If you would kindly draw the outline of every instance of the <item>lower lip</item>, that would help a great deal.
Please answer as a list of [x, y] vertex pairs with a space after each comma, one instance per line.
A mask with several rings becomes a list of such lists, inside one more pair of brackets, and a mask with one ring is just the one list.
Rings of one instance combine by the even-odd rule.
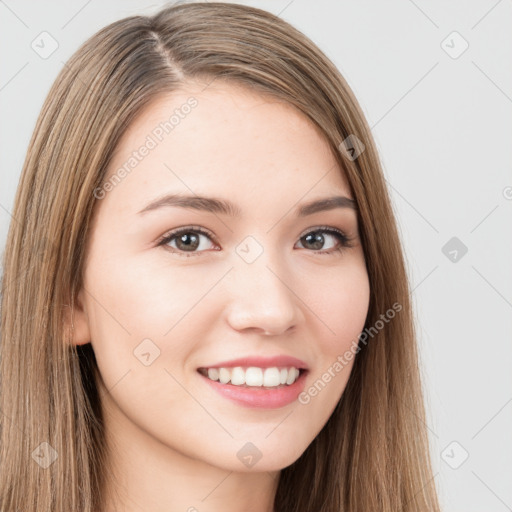
[[293, 384], [275, 388], [253, 387], [238, 386], [230, 384], [222, 384], [218, 381], [214, 381], [199, 373], [200, 376], [214, 389], [223, 396], [245, 407], [252, 408], [260, 408], [273, 409], [283, 407], [295, 401], [304, 388], [307, 371], [301, 371], [299, 377]]

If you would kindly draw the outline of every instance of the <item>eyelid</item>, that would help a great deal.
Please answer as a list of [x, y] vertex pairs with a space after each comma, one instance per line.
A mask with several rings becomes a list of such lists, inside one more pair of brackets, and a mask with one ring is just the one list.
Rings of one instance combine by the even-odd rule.
[[156, 242], [156, 246], [162, 245], [164, 241], [168, 238], [172, 236], [173, 237], [178, 235], [182, 232], [188, 232], [190, 231], [194, 232], [198, 232], [207, 236], [211, 238], [213, 242], [215, 242], [218, 246], [215, 235], [209, 230], [200, 226], [196, 225], [184, 225], [186, 226], [179, 227], [168, 231], [158, 238]]
[[303, 232], [299, 235], [299, 239], [312, 232], [321, 231], [328, 231], [332, 232], [332, 231], [336, 232], [344, 237], [348, 239], [348, 235], [343, 231], [338, 228], [332, 227], [334, 226], [318, 225], [320, 226], [316, 226], [308, 228]]

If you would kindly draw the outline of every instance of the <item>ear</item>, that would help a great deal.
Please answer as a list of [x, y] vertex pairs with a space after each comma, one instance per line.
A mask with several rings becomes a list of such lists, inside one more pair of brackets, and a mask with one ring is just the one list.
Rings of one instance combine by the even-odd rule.
[[75, 345], [81, 345], [89, 343], [91, 339], [90, 332], [88, 315], [84, 305], [85, 304], [83, 290], [82, 288], [78, 295], [73, 308], [70, 306], [66, 306], [65, 320], [68, 331], [71, 335], [69, 343]]

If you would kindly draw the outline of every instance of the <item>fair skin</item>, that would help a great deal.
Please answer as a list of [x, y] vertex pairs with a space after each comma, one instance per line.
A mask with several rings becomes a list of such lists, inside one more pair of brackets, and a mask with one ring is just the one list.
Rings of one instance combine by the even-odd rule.
[[[307, 363], [306, 390], [313, 385], [362, 332], [369, 304], [369, 285], [355, 209], [339, 207], [298, 218], [296, 208], [313, 200], [337, 195], [352, 198], [349, 186], [323, 137], [310, 121], [288, 105], [218, 80], [205, 89], [190, 84], [153, 102], [130, 127], [118, 147], [108, 172], [119, 169], [159, 123], [168, 119], [171, 113], [193, 95], [199, 104], [96, 205], [84, 270], [84, 284], [73, 319], [75, 344], [92, 343], [102, 378], [100, 390], [108, 442], [118, 487], [107, 490], [108, 506], [103, 512], [124, 511], [272, 512], [280, 470], [296, 461], [325, 425], [345, 389], [354, 359], [305, 405], [295, 401], [277, 409], [244, 407], [217, 393], [196, 370], [200, 367], [245, 356], [293, 355]], [[235, 203], [242, 213], [239, 217], [172, 206], [163, 207], [139, 214], [149, 203], [169, 193], [218, 197]], [[176, 227], [198, 226], [212, 233], [212, 237], [188, 230], [200, 240], [191, 257], [178, 237], [161, 247], [158, 240]], [[251, 264], [235, 250], [250, 235], [263, 251]], [[321, 225], [337, 229], [353, 239], [351, 247], [343, 247], [338, 237], [321, 229], [319, 242], [304, 237]], [[147, 366], [133, 352], [147, 338], [161, 353]], [[236, 454], [249, 441], [263, 454], [251, 468], [243, 464]]]

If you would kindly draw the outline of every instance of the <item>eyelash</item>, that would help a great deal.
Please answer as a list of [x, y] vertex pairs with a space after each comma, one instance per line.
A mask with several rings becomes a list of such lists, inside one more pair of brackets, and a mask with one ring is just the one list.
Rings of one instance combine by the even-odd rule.
[[[200, 255], [203, 251], [197, 251], [188, 253], [169, 247], [165, 247], [165, 245], [181, 234], [188, 233], [198, 233], [206, 236], [216, 243], [215, 238], [212, 233], [198, 226], [190, 226], [188, 227], [180, 228], [167, 233], [160, 238], [156, 246], [162, 246], [167, 250], [180, 256], [189, 257]], [[299, 237], [299, 240], [309, 234], [321, 232], [327, 233], [333, 235], [339, 240], [340, 244], [339, 246], [333, 249], [326, 250], [310, 251], [316, 254], [320, 254], [333, 255], [344, 252], [345, 249], [353, 246], [352, 244], [353, 238], [348, 237], [347, 235], [338, 229], [327, 226], [320, 226], [304, 233], [304, 234]]]

